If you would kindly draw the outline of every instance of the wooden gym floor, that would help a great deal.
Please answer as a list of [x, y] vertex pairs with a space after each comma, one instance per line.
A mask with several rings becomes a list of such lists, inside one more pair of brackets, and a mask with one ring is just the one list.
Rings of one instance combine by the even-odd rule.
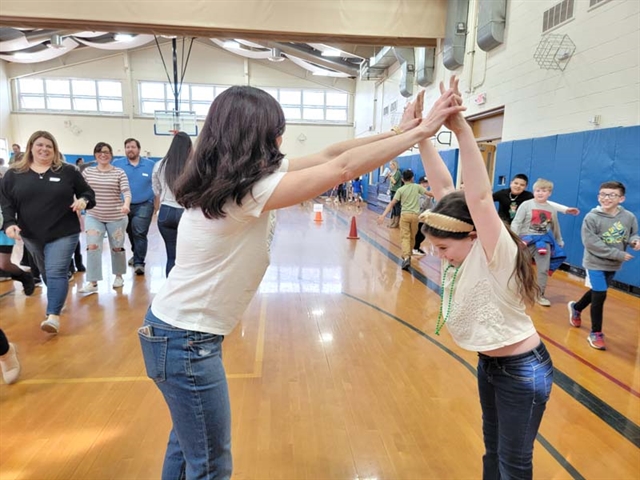
[[[322, 224], [314, 223], [310, 204], [279, 211], [270, 267], [242, 322], [223, 344], [232, 404], [234, 479], [348, 480], [471, 479], [481, 478], [481, 415], [475, 381], [476, 356], [455, 346], [448, 333], [433, 334], [438, 310], [439, 262], [432, 257], [414, 258], [410, 273], [399, 268], [399, 231], [376, 225], [376, 213], [351, 206], [326, 207]], [[159, 479], [170, 422], [169, 413], [158, 390], [146, 377], [136, 332], [150, 301], [164, 280], [164, 245], [153, 223], [146, 277], [135, 277], [129, 270], [121, 293], [110, 288], [111, 280], [101, 282], [98, 295], [78, 295], [84, 274], [76, 274], [63, 316], [61, 333], [54, 338], [40, 331], [45, 295], [41, 288], [29, 299], [11, 282], [0, 283], [0, 319], [9, 340], [18, 344], [23, 373], [19, 384], [0, 386], [0, 479]], [[556, 381], [533, 453], [536, 479], [640, 479], [640, 374], [639, 361], [640, 299], [612, 290], [604, 309], [608, 351], [596, 351], [587, 344], [588, 314], [581, 330], [569, 327], [566, 304], [584, 291], [581, 280], [561, 272], [550, 279], [547, 291], [552, 307], [533, 307], [530, 311], [556, 365]], [[346, 240], [352, 214], [356, 216], [361, 240]]]

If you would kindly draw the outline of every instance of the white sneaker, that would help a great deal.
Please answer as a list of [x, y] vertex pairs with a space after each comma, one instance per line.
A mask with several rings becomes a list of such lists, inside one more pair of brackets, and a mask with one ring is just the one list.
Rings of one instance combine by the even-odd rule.
[[57, 334], [59, 330], [60, 324], [59, 317], [56, 315], [49, 315], [46, 320], [41, 323], [41, 329], [48, 333]]
[[92, 282], [87, 282], [83, 285], [84, 286], [77, 291], [80, 293], [89, 294], [97, 293], [98, 291], [98, 286], [93, 284]]
[[424, 256], [425, 254], [425, 253], [417, 249], [413, 249], [412, 254], [412, 255], [417, 256]]
[[113, 284], [112, 288], [114, 288], [114, 289], [123, 287], [124, 283], [124, 281], [122, 277], [116, 277]]
[[6, 384], [10, 384], [15, 383], [18, 379], [20, 374], [21, 368], [17, 355], [17, 347], [11, 343], [9, 345], [9, 351], [4, 355], [0, 357], [0, 365], [2, 372], [3, 379]]
[[538, 304], [542, 306], [549, 307], [551, 306], [551, 302], [546, 298], [542, 296], [540, 296], [537, 301]]

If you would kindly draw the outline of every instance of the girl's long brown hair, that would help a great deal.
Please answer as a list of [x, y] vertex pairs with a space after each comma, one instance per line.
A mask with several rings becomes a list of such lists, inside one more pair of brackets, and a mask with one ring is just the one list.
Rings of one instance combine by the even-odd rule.
[[53, 159], [51, 169], [55, 171], [59, 170], [62, 166], [64, 161], [62, 156], [60, 153], [57, 142], [51, 133], [44, 131], [36, 131], [31, 136], [28, 141], [26, 149], [22, 158], [11, 167], [18, 172], [23, 173], [29, 170], [33, 160], [32, 149], [35, 142], [38, 138], [44, 138], [52, 142], [54, 149]]
[[[520, 238], [507, 226], [506, 227], [508, 232], [518, 248], [518, 252], [514, 269], [511, 278], [515, 278], [518, 293], [526, 303], [530, 305], [535, 304], [540, 294], [540, 290], [537, 281], [536, 275], [533, 267], [531, 254]], [[465, 199], [464, 192], [458, 191], [444, 196], [439, 201], [432, 211], [458, 219], [470, 224], [474, 224]], [[469, 233], [463, 232], [448, 232], [434, 228], [425, 223], [423, 228], [423, 232], [428, 235], [438, 238], [446, 238], [461, 239], [467, 237]]]

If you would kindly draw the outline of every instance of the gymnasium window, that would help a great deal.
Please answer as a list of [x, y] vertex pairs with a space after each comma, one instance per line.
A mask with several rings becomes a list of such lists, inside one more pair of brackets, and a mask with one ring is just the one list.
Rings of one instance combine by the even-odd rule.
[[[179, 107], [180, 111], [194, 111], [198, 117], [203, 118], [207, 115], [209, 108], [215, 97], [230, 87], [227, 86], [192, 84], [183, 84], [180, 89], [179, 100]], [[139, 82], [140, 114], [146, 116], [152, 116], [156, 110], [175, 110], [175, 98], [173, 92], [172, 84], [165, 82]]]
[[123, 110], [122, 85], [120, 81], [58, 78], [21, 78], [16, 80], [17, 110], [28, 112], [61, 113], [122, 114]]
[[261, 88], [272, 95], [280, 104], [284, 112], [286, 120], [290, 122], [348, 124], [349, 94], [331, 90], [279, 88]]
[[[330, 90], [279, 88], [262, 88], [270, 94], [281, 104], [287, 121], [310, 123], [348, 124], [349, 94]], [[194, 84], [182, 84], [179, 96], [179, 107], [181, 111], [194, 111], [200, 119], [207, 116], [210, 105], [217, 96], [229, 87], [216, 85]], [[140, 114], [144, 116], [152, 116], [156, 110], [175, 110], [175, 102], [171, 83], [165, 82], [139, 82]]]

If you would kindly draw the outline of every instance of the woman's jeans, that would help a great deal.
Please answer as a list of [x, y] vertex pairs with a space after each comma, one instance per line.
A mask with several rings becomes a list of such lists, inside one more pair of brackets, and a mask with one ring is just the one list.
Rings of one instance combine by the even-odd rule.
[[119, 220], [110, 222], [103, 222], [88, 214], [85, 220], [85, 225], [87, 244], [87, 265], [86, 280], [89, 282], [96, 282], [103, 279], [102, 270], [102, 255], [105, 231], [107, 232], [111, 256], [111, 267], [113, 275], [122, 275], [126, 273], [127, 266], [126, 253], [124, 248], [126, 228], [128, 221], [127, 215]]
[[166, 205], [161, 205], [158, 215], [158, 227], [161, 235], [165, 243], [167, 257], [166, 268], [166, 275], [168, 276], [175, 263], [178, 225], [184, 210], [183, 208], [177, 208]]
[[229, 397], [226, 377], [222, 360], [222, 348], [223, 336], [180, 329], [163, 322], [154, 316], [150, 308], [147, 312], [143, 326], [138, 331], [147, 373], [161, 391], [169, 408], [173, 424], [165, 456], [162, 480], [190, 479], [209, 480], [226, 480], [231, 477], [232, 469], [231, 444], [231, 419]]
[[79, 239], [79, 233], [67, 236], [45, 243], [41, 243], [36, 240], [23, 237], [24, 244], [31, 254], [34, 261], [42, 276], [42, 278], [47, 287], [47, 314], [59, 315], [64, 304], [68, 292], [69, 284], [68, 276], [69, 264]]
[[483, 458], [483, 480], [531, 479], [533, 470], [533, 446], [550, 393], [553, 381], [553, 363], [544, 345], [540, 343], [533, 351], [509, 357], [490, 357], [479, 353], [478, 374], [478, 384], [483, 417], [483, 432], [486, 453]]

